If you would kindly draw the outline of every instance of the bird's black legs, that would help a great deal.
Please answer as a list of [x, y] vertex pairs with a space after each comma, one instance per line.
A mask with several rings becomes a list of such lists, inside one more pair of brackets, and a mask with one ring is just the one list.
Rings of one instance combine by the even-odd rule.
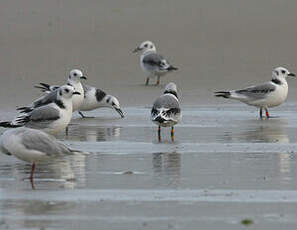
[[91, 116], [86, 116], [80, 111], [78, 111], [79, 115], [83, 118], [95, 118]]
[[149, 77], [147, 77], [145, 85], [147, 86], [149, 83]]
[[260, 107], [260, 119], [263, 119], [263, 109], [264, 108]]
[[35, 189], [33, 178], [35, 169], [35, 162], [33, 162], [31, 170], [30, 179], [31, 185], [33, 190], [34, 189]]
[[158, 137], [159, 143], [161, 140], [161, 128], [162, 127], [158, 126]]
[[81, 111], [78, 111], [79, 115], [83, 118], [87, 118], [86, 117]]

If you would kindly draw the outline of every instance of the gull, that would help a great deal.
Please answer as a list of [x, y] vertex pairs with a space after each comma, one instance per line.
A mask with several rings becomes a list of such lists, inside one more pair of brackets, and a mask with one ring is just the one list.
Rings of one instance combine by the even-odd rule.
[[295, 74], [289, 72], [286, 68], [279, 67], [272, 70], [272, 80], [262, 84], [249, 87], [243, 89], [227, 91], [219, 91], [215, 92], [215, 96], [218, 97], [228, 98], [238, 100], [248, 105], [254, 106], [260, 108], [260, 118], [263, 119], [263, 109], [265, 109], [267, 120], [270, 116], [269, 113], [268, 108], [277, 106], [281, 104], [286, 100], [288, 92], [288, 86], [286, 78], [289, 77], [295, 77]]
[[13, 128], [24, 126], [30, 128], [39, 129], [51, 134], [54, 134], [66, 128], [71, 120], [72, 114], [72, 99], [73, 95], [80, 95], [80, 93], [75, 91], [72, 86], [64, 85], [57, 90], [57, 92], [53, 98], [43, 103], [43, 105], [36, 107], [22, 107], [17, 110], [21, 110], [21, 114], [16, 117], [13, 121], [0, 122], [0, 126], [4, 127]]
[[120, 106], [119, 100], [115, 97], [111, 95], [106, 94], [105, 92], [95, 87], [84, 84], [83, 83], [84, 95], [84, 99], [82, 104], [79, 108], [79, 113], [83, 118], [85, 117], [81, 111], [88, 111], [103, 107], [106, 107], [114, 109], [120, 114], [121, 118], [124, 118], [124, 114]]
[[[78, 110], [78, 109], [81, 105], [84, 99], [84, 92], [83, 87], [81, 83], [81, 79], [87, 79], [83, 74], [81, 70], [77, 69], [74, 69], [70, 71], [68, 79], [66, 84], [73, 87], [75, 91], [80, 93], [80, 94], [72, 98], [73, 107], [72, 105], [73, 112]], [[50, 95], [44, 95], [46, 96], [40, 98], [40, 100], [36, 100], [34, 104], [34, 106], [38, 106], [42, 105], [44, 100], [47, 100], [53, 97], [56, 97], [53, 95], [57, 92], [55, 91], [61, 86], [55, 85], [51, 86], [51, 85], [44, 83], [39, 83], [41, 84], [34, 87], [39, 88], [44, 92], [48, 93]]]
[[[88, 118], [81, 112], [84, 111], [89, 111], [94, 110], [98, 108], [106, 107], [111, 108], [118, 112], [123, 119], [124, 115], [124, 114], [122, 110], [118, 99], [115, 97], [111, 95], [107, 94], [102, 90], [92, 86], [87, 85], [83, 83], [82, 83], [84, 98], [82, 103], [78, 109], [77, 108], [78, 112], [82, 118]], [[52, 86], [47, 84], [41, 83], [41, 86], [36, 86], [42, 90], [42, 91], [47, 92], [51, 92], [57, 89], [58, 86]]]
[[156, 85], [160, 85], [160, 77], [163, 76], [169, 72], [175, 70], [179, 69], [169, 64], [167, 60], [160, 55], [156, 53], [156, 48], [154, 44], [150, 41], [143, 41], [133, 52], [135, 53], [142, 52], [140, 59], [140, 65], [143, 71], [148, 75], [145, 85], [148, 85], [149, 83], [150, 78], [157, 77], [157, 80]]
[[175, 83], [170, 83], [166, 85], [165, 90], [163, 95], [156, 99], [153, 105], [151, 112], [151, 119], [154, 123], [158, 125], [158, 136], [159, 142], [161, 139], [161, 126], [164, 127], [171, 127], [171, 138], [173, 142], [174, 140], [174, 125], [175, 125], [180, 121], [182, 116], [181, 111], [179, 104], [177, 92], [177, 88]]
[[82, 152], [76, 150], [72, 150], [62, 143], [58, 141], [52, 136], [40, 130], [33, 129], [24, 127], [20, 127], [12, 130], [8, 130], [4, 132], [0, 138], [0, 149], [4, 154], [9, 155], [13, 155], [18, 158], [24, 161], [31, 163], [32, 165], [30, 177], [30, 181], [33, 189], [34, 189], [33, 177], [35, 169], [35, 164], [42, 161], [49, 160], [53, 157], [57, 157], [71, 154], [82, 153]]

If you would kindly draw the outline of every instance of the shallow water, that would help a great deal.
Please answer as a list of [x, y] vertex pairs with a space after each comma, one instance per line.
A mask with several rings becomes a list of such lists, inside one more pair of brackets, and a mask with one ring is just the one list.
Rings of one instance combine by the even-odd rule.
[[[62, 132], [57, 138], [75, 148], [93, 153], [85, 156], [74, 155], [38, 165], [36, 170], [35, 191], [27, 180], [31, 166], [12, 157], [0, 154], [0, 229], [109, 229], [221, 229], [247, 229], [239, 223], [242, 219], [251, 218], [255, 224], [249, 227], [253, 229], [296, 229], [296, 176], [297, 80], [288, 79], [289, 89], [288, 102], [270, 112], [275, 118], [267, 121], [258, 119], [258, 112], [253, 108], [213, 97], [213, 91], [238, 88], [270, 80], [273, 67], [283, 66], [296, 73], [297, 47], [296, 0], [227, 0], [223, 1], [203, 0], [131, 0], [127, 1], [93, 0], [50, 1], [30, 0], [22, 1], [0, 1], [0, 121], [13, 117], [16, 106], [26, 105], [41, 94], [31, 86], [38, 83], [63, 84], [71, 68], [81, 68], [88, 78], [87, 83], [98, 87], [118, 98], [126, 115], [126, 119], [119, 119], [117, 114], [109, 109], [86, 113], [97, 117], [92, 119], [79, 119], [76, 114], [72, 121], [68, 138]], [[168, 128], [162, 130], [162, 143], [157, 143], [157, 129], [149, 119], [149, 107], [170, 80], [177, 84], [183, 111], [183, 120], [176, 128], [175, 144], [171, 142]], [[139, 57], [130, 52], [143, 40], [152, 40], [160, 53], [180, 69], [162, 78], [160, 86], [144, 86], [145, 76], [139, 66]]]
[[169, 129], [162, 129], [162, 143], [157, 142], [157, 129], [149, 119], [149, 107], [125, 107], [126, 119], [119, 119], [115, 112], [107, 109], [99, 110], [87, 114], [97, 117], [84, 119], [75, 116], [70, 126], [69, 137], [61, 134], [57, 137], [74, 148], [91, 152], [87, 156], [76, 155], [67, 157], [38, 165], [35, 176], [35, 190], [33, 191], [27, 179], [31, 166], [12, 157], [1, 155], [0, 172], [0, 224], [5, 229], [95, 229], [100, 225], [100, 229], [196, 229], [198, 225], [206, 228], [237, 229], [241, 226], [240, 221], [250, 217], [260, 229], [277, 229], [284, 226], [288, 229], [296, 226], [297, 188], [296, 178], [297, 174], [297, 160], [296, 153], [297, 141], [295, 133], [297, 122], [295, 117], [296, 106], [288, 104], [270, 112], [278, 116], [269, 120], [258, 120], [256, 109], [238, 105], [208, 106], [183, 106], [183, 120], [176, 128], [176, 141], [171, 143]]

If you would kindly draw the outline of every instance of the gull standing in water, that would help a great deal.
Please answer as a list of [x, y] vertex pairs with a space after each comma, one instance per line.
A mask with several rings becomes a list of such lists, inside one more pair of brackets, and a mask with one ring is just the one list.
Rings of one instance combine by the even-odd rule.
[[[82, 118], [88, 118], [81, 112], [84, 111], [89, 111], [104, 107], [112, 108], [120, 114], [121, 118], [124, 118], [124, 114], [120, 106], [119, 100], [115, 97], [111, 95], [106, 94], [105, 92], [95, 87], [87, 85], [83, 83], [82, 84], [84, 94], [84, 98], [82, 103], [78, 109], [77, 108], [78, 112]], [[52, 86], [47, 84], [41, 83], [40, 86], [35, 86], [38, 88], [42, 89], [42, 91], [47, 92], [51, 92], [57, 89], [58, 86]]]
[[158, 138], [160, 142], [161, 140], [161, 127], [171, 127], [171, 138], [173, 142], [174, 140], [174, 125], [175, 125], [180, 121], [182, 116], [181, 111], [179, 104], [177, 92], [177, 88], [175, 83], [170, 83], [166, 85], [165, 90], [163, 95], [156, 99], [153, 105], [151, 112], [151, 119], [154, 123], [158, 125]]
[[72, 86], [64, 85], [58, 89], [56, 94], [53, 99], [48, 101], [42, 105], [38, 107], [22, 107], [18, 109], [21, 110], [21, 114], [16, 117], [13, 121], [0, 122], [0, 126], [10, 128], [14, 128], [23, 126], [35, 129], [39, 129], [51, 134], [54, 134], [66, 128], [71, 120], [72, 114], [72, 99], [73, 95], [80, 95], [80, 93], [75, 91]]
[[70, 149], [62, 143], [58, 141], [53, 137], [40, 130], [33, 129], [22, 127], [11, 130], [8, 130], [4, 132], [0, 138], [0, 150], [5, 154], [9, 155], [13, 155], [18, 158], [24, 161], [31, 163], [32, 165], [30, 177], [30, 181], [33, 189], [34, 189], [33, 177], [35, 169], [35, 164], [41, 161], [48, 160], [52, 157], [56, 157], [78, 153], [82, 153], [82, 152], [75, 150]]
[[157, 77], [157, 80], [156, 85], [160, 85], [160, 77], [163, 76], [169, 72], [175, 70], [179, 69], [169, 64], [167, 60], [160, 55], [156, 53], [156, 48], [154, 44], [150, 41], [143, 41], [133, 52], [135, 53], [142, 52], [140, 59], [140, 65], [143, 71], [148, 75], [146, 81], [145, 85], [148, 85], [149, 83], [150, 78]]
[[260, 108], [260, 118], [263, 119], [263, 109], [265, 109], [267, 120], [270, 116], [269, 113], [268, 108], [277, 106], [281, 104], [286, 100], [288, 92], [288, 86], [286, 78], [289, 77], [295, 77], [295, 74], [289, 72], [286, 68], [280, 67], [274, 69], [272, 73], [272, 80], [263, 84], [253, 86], [242, 89], [237, 90], [225, 91], [219, 91], [215, 92], [215, 97], [221, 97], [233, 99], [238, 100], [248, 105], [254, 106]]

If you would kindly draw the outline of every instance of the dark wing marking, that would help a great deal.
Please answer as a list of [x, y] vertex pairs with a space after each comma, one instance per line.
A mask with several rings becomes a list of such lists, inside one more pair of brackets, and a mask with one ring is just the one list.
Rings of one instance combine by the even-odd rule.
[[153, 53], [146, 55], [143, 59], [143, 63], [146, 64], [153, 66], [162, 67], [161, 64], [163, 59], [164, 59], [161, 55], [154, 53]]
[[96, 89], [96, 91], [95, 95], [98, 102], [100, 102], [106, 95], [107, 94], [103, 91], [99, 89]]
[[261, 85], [256, 86], [252, 86], [244, 89], [238, 90], [235, 91], [235, 93], [241, 94], [245, 96], [257, 99], [261, 99], [265, 97], [268, 94], [272, 92], [276, 89], [275, 85], [274, 85], [269, 82], [268, 82]]
[[45, 95], [40, 98], [39, 98], [32, 103], [33, 107], [35, 108], [43, 106], [49, 104], [53, 102], [57, 99], [57, 90], [52, 92], [51, 92]]

